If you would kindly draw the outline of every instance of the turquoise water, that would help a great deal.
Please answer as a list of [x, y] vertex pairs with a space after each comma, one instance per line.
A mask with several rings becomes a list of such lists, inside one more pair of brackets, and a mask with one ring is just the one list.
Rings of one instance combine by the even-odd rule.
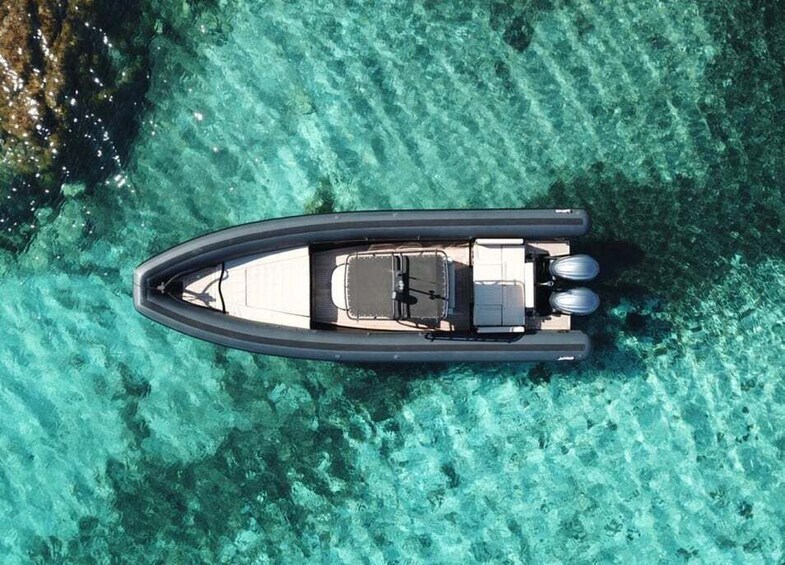
[[[655, 2], [440, 3], [436, 2], [263, 2], [228, 0], [196, 13], [187, 3], [156, 3], [179, 23], [179, 33], [162, 32], [150, 43], [151, 83], [138, 136], [105, 183], [68, 197], [57, 209], [39, 209], [35, 237], [22, 253], [2, 255], [0, 321], [0, 552], [4, 562], [300, 563], [781, 562], [783, 558], [785, 425], [785, 247], [783, 240], [785, 157], [785, 22], [777, 3]], [[406, 207], [584, 206], [593, 214], [595, 232], [585, 247], [603, 260], [603, 311], [586, 324], [596, 343], [596, 356], [581, 365], [344, 366], [255, 356], [198, 342], [139, 317], [131, 304], [133, 266], [174, 243], [233, 224], [330, 206], [338, 210]]]

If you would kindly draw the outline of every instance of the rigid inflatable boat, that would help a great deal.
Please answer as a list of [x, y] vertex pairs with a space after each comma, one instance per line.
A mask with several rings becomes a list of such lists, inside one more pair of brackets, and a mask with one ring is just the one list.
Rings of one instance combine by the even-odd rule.
[[143, 315], [183, 333], [221, 345], [263, 354], [351, 362], [573, 361], [586, 358], [591, 350], [590, 340], [583, 332], [573, 329], [573, 317], [591, 314], [599, 305], [597, 295], [583, 285], [599, 273], [599, 266], [590, 256], [570, 254], [570, 239], [586, 235], [591, 224], [584, 210], [509, 210], [439, 210], [355, 212], [281, 218], [242, 225], [192, 239], [144, 262], [134, 270], [134, 305]]

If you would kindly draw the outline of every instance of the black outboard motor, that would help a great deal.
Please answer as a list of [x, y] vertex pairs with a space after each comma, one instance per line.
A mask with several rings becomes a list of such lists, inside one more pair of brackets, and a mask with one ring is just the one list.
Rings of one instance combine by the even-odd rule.
[[576, 254], [557, 258], [550, 263], [549, 268], [550, 274], [554, 277], [574, 281], [589, 281], [596, 277], [599, 273], [600, 268], [598, 262], [590, 256], [582, 254]]
[[599, 306], [600, 301], [598, 296], [590, 289], [584, 287], [580, 287], [552, 293], [550, 297], [550, 305], [555, 310], [567, 314], [582, 316], [592, 314]]

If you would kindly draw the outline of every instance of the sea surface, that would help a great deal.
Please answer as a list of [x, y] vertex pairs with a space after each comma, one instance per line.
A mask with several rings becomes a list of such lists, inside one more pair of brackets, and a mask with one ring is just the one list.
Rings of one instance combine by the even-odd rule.
[[[197, 11], [190, 2], [153, 2], [179, 23], [179, 34], [162, 25], [150, 45], [149, 91], [131, 148], [97, 186], [69, 188], [59, 205], [39, 209], [35, 236], [23, 251], [0, 256], [0, 563], [781, 563], [785, 557], [785, 179], [785, 7], [781, 2], [690, 0], [548, 1], [304, 1], [218, 0]], [[138, 263], [180, 241], [233, 224], [319, 210], [525, 206], [584, 207], [593, 215], [593, 234], [582, 246], [602, 263], [601, 311], [583, 325], [597, 345], [593, 359], [578, 365], [546, 364], [351, 366], [250, 355], [191, 339], [138, 316], [131, 301], [132, 270]]]

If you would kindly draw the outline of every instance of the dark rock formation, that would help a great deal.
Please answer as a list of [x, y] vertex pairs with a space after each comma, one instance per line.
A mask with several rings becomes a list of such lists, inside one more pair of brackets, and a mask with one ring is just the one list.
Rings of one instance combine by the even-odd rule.
[[93, 190], [121, 168], [136, 133], [149, 82], [150, 44], [155, 36], [164, 36], [189, 51], [195, 45], [193, 29], [202, 29], [201, 37], [217, 41], [230, 26], [218, 15], [233, 12], [227, 6], [232, 0], [185, 0], [181, 2], [154, 0], [4, 0], [0, 2], [0, 249], [21, 250], [35, 231], [36, 211], [45, 206], [56, 206], [68, 195], [62, 186], [81, 187], [70, 191], [70, 197], [89, 197]]
[[535, 26], [538, 20], [547, 12], [561, 7], [566, 3], [561, 0], [505, 1], [492, 2], [490, 9], [490, 24], [492, 29], [501, 32], [503, 40], [518, 53], [525, 51], [533, 39]]
[[0, 214], [2, 232], [0, 246], [18, 249], [26, 241], [23, 225], [32, 221], [35, 208], [58, 199], [60, 185], [67, 180], [82, 180], [90, 184], [109, 174], [114, 162], [118, 162], [135, 129], [136, 117], [147, 87], [146, 43], [137, 34], [141, 11], [137, 2], [81, 0], [16, 0], [0, 4]]
[[307, 214], [324, 214], [336, 211], [336, 201], [334, 188], [329, 178], [322, 178], [319, 185], [314, 194], [306, 203], [303, 210]]

